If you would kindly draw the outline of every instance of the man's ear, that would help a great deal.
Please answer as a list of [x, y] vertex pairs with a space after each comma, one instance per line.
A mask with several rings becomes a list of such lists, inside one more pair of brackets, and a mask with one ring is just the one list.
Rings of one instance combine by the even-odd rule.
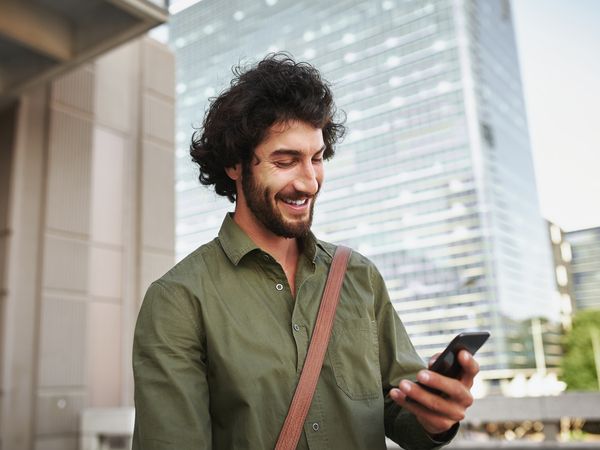
[[241, 164], [242, 163], [239, 163], [234, 166], [225, 168], [226, 173], [232, 180], [236, 181], [241, 178], [242, 171]]

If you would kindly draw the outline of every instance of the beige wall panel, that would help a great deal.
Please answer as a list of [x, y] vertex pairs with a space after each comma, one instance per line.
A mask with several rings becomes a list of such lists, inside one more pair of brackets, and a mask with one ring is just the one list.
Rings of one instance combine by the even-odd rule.
[[121, 377], [122, 351], [129, 351], [132, 343], [123, 343], [122, 334], [122, 306], [113, 304], [98, 302], [92, 302], [89, 307], [88, 324], [88, 346], [87, 351], [88, 365], [87, 369], [88, 387], [88, 407], [116, 407], [121, 405]]
[[7, 256], [6, 251], [8, 243], [9, 222], [9, 202], [11, 191], [10, 187], [12, 167], [12, 156], [14, 152], [14, 140], [15, 118], [16, 110], [11, 108], [0, 113], [0, 299], [2, 298], [5, 287], [5, 272]]
[[[0, 392], [2, 392], [7, 388], [7, 384], [4, 379], [6, 376], [5, 362], [6, 356], [6, 352], [10, 350], [6, 345], [5, 338], [6, 340], [6, 326], [5, 322], [7, 314], [6, 313], [6, 308], [7, 298], [4, 292], [4, 288], [0, 286], [0, 349], [2, 349], [1, 353], [0, 353], [3, 359], [2, 363], [0, 365], [2, 368], [2, 372], [0, 375]], [[4, 409], [4, 395], [0, 395], [0, 418]]]
[[73, 107], [89, 114], [93, 114], [94, 86], [94, 74], [89, 65], [87, 65], [72, 71], [56, 80], [52, 85], [52, 99], [57, 102]]
[[[6, 239], [6, 233], [8, 232], [9, 212], [9, 208], [11, 192], [11, 186], [12, 178], [11, 173], [13, 169], [13, 153], [15, 152], [14, 145], [14, 136], [15, 120], [13, 116], [16, 113], [12, 110], [0, 114], [0, 239]], [[0, 251], [0, 268], [4, 257], [4, 253]], [[3, 272], [0, 272], [0, 280], [1, 280]]]
[[127, 44], [107, 54], [96, 61], [95, 117], [100, 124], [114, 128], [123, 132], [129, 132], [132, 128], [132, 115], [139, 93], [139, 88], [136, 83], [139, 76], [137, 63], [139, 46], [135, 43]]
[[77, 433], [79, 426], [79, 411], [86, 406], [86, 399], [83, 393], [56, 392], [48, 393], [44, 392], [37, 395], [36, 414], [36, 434], [41, 435], [65, 433]]
[[2, 405], [2, 448], [13, 450], [30, 449], [33, 445], [32, 426], [37, 368], [38, 311], [41, 268], [40, 258], [42, 243], [39, 226], [43, 221], [43, 198], [46, 190], [45, 175], [46, 148], [47, 108], [48, 93], [45, 86], [31, 91], [21, 98], [18, 114], [12, 171], [9, 227], [11, 232], [9, 241], [6, 284], [7, 288], [4, 306], [5, 318], [0, 326], [0, 330], [4, 336], [3, 348]]
[[[14, 138], [16, 123], [16, 108], [8, 108], [0, 113], [0, 240], [5, 240], [8, 229], [8, 215], [9, 201], [11, 193], [11, 174], [13, 167], [13, 155], [15, 151], [15, 142]], [[0, 287], [3, 273], [2, 266], [4, 258], [4, 253], [0, 247]]]
[[124, 184], [125, 158], [126, 139], [108, 129], [101, 127], [95, 127], [93, 134], [91, 205], [91, 237], [93, 241], [117, 245], [123, 245]]
[[77, 436], [70, 435], [68, 436], [46, 437], [38, 437], [35, 442], [34, 450], [78, 450], [78, 440]]
[[59, 230], [83, 234], [87, 234], [89, 226], [90, 176], [92, 133], [92, 126], [89, 120], [61, 111], [53, 110], [51, 121], [48, 173], [47, 210], [47, 226]]
[[[156, 280], [169, 270], [174, 264], [175, 260], [174, 255], [165, 254], [148, 251], [142, 251], [141, 271], [140, 288], [139, 292], [141, 292], [143, 296], [151, 283]], [[140, 298], [140, 305], [142, 299]]]
[[43, 298], [40, 337], [40, 352], [39, 387], [82, 387], [85, 382], [85, 362], [87, 303], [82, 300], [60, 299], [52, 297]]
[[172, 251], [174, 247], [174, 222], [175, 218], [174, 177], [174, 154], [152, 143], [145, 142], [143, 147], [142, 182], [142, 245], [167, 251]]
[[122, 251], [91, 246], [90, 251], [89, 291], [89, 293], [92, 297], [100, 297], [110, 299], [115, 302], [120, 302], [123, 290], [122, 286], [123, 260], [123, 256]]
[[161, 98], [155, 97], [146, 93], [143, 97], [142, 109], [143, 119], [143, 135], [158, 139], [169, 145], [169, 149], [174, 153], [174, 126], [175, 114], [173, 101], [167, 101]]
[[8, 237], [5, 230], [0, 230], [0, 299], [2, 299], [5, 295], [7, 287], [6, 276], [6, 269], [8, 262], [7, 258], [8, 258], [7, 252], [8, 244]]
[[43, 277], [43, 286], [46, 288], [59, 289], [86, 293], [88, 286], [89, 247], [86, 242], [77, 241], [60, 237], [50, 236], [46, 236], [44, 254]]
[[153, 40], [148, 39], [142, 41], [143, 49], [143, 63], [144, 85], [147, 88], [157, 92], [170, 98], [174, 98], [175, 73], [173, 69], [175, 62], [175, 58], [174, 54], [170, 52], [166, 46]]
[[[7, 249], [9, 236], [8, 212], [10, 193], [10, 173], [9, 171], [12, 165], [9, 156], [13, 149], [2, 148], [0, 145], [0, 298], [2, 297], [6, 284], [5, 278], [6, 274]], [[0, 126], [0, 138], [3, 131]]]

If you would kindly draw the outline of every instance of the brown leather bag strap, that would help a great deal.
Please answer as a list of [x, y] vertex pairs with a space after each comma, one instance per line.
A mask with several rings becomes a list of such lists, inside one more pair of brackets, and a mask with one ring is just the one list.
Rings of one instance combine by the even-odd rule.
[[295, 450], [301, 434], [305, 420], [309, 410], [316, 387], [330, 337], [340, 292], [351, 250], [346, 247], [338, 246], [334, 255], [329, 274], [327, 279], [316, 322], [304, 366], [287, 415], [274, 450]]

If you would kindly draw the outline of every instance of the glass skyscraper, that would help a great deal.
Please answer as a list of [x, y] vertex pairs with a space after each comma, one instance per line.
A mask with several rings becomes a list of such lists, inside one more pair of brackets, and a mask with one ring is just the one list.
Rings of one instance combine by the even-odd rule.
[[231, 77], [231, 67], [241, 61], [255, 62], [269, 52], [284, 50], [317, 66], [332, 84], [338, 107], [346, 112], [349, 134], [326, 167], [326, 180], [316, 208], [314, 230], [321, 239], [349, 245], [372, 259], [383, 273], [393, 302], [419, 351], [425, 357], [443, 348], [455, 333], [468, 329], [489, 329], [493, 336], [477, 358], [485, 369], [533, 367], [531, 336], [523, 335], [525, 321], [535, 316], [558, 321], [548, 231], [540, 216], [509, 1], [496, 0], [395, 0], [373, 1], [342, 0], [334, 2], [278, 0], [217, 1], [204, 0], [172, 16], [170, 38], [177, 57], [178, 116], [177, 121], [177, 253], [181, 257], [215, 236], [224, 214], [233, 206], [198, 184], [196, 171], [187, 153], [193, 126], [200, 125], [209, 99], [226, 87]]

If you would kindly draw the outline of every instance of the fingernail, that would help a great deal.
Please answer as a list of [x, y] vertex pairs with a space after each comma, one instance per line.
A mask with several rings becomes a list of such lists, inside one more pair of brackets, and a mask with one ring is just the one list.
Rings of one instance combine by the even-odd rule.
[[429, 373], [425, 371], [420, 371], [417, 376], [418, 380], [422, 382], [426, 382], [429, 381], [430, 377]]
[[411, 386], [410, 382], [406, 381], [402, 381], [400, 384], [400, 388], [403, 392], [407, 393], [410, 392], [412, 386]]
[[397, 399], [399, 396], [399, 390], [397, 389], [391, 389], [389, 393], [390, 397], [393, 399]]

